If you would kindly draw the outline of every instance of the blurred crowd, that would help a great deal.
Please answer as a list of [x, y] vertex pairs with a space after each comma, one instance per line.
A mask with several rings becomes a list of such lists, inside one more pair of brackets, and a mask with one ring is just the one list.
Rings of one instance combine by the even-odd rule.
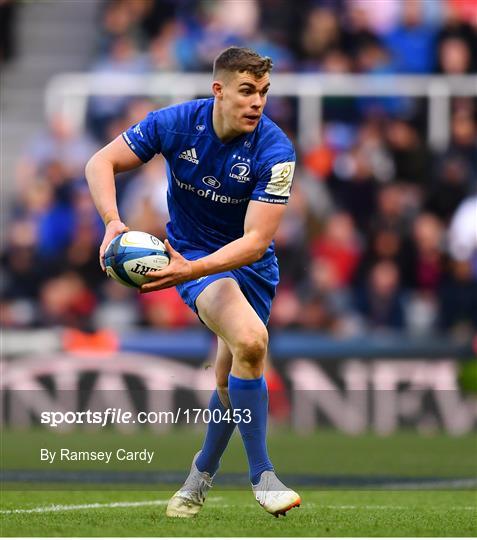
[[[320, 144], [297, 148], [298, 165], [290, 204], [275, 241], [281, 268], [281, 283], [274, 304], [270, 325], [272, 329], [301, 328], [337, 336], [356, 336], [376, 332], [404, 332], [427, 337], [443, 332], [456, 336], [470, 336], [477, 328], [477, 101], [475, 97], [452, 99], [451, 130], [448, 147], [438, 151], [429, 148], [426, 131], [427, 105], [425, 98], [325, 98], [323, 131]], [[215, 55], [227, 45], [246, 45], [273, 58], [275, 72], [343, 73], [477, 74], [477, 3], [473, 0], [294, 0], [209, 0], [202, 2], [183, 0], [113, 0], [104, 3], [98, 22], [97, 56], [90, 67], [93, 73], [140, 73], [168, 71], [210, 71]], [[89, 101], [86, 131], [78, 132], [60, 115], [27, 144], [16, 171], [16, 197], [2, 249], [1, 323], [13, 328], [67, 326], [85, 329], [111, 328], [118, 330], [138, 327], [177, 328], [200, 324], [173, 289], [144, 295], [106, 278], [98, 265], [98, 249], [104, 229], [90, 198], [84, 176], [84, 165], [93, 152], [164, 102], [142, 98], [93, 96]], [[156, 158], [140, 169], [118, 176], [117, 192], [121, 216], [131, 230], [145, 230], [163, 239], [168, 216], [166, 201], [167, 182], [163, 158]], [[267, 112], [296, 141], [296, 102], [291, 98], [273, 98], [273, 84]]]

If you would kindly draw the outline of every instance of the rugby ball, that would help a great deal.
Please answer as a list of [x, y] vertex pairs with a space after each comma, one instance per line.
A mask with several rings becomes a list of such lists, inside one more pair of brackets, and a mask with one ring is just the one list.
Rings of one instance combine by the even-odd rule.
[[128, 231], [115, 237], [106, 248], [104, 258], [107, 275], [125, 286], [138, 288], [143, 284], [151, 280], [151, 278], [146, 277], [146, 273], [153, 271], [162, 269], [169, 264], [169, 256], [163, 243], [157, 238], [149, 233], [137, 231]]

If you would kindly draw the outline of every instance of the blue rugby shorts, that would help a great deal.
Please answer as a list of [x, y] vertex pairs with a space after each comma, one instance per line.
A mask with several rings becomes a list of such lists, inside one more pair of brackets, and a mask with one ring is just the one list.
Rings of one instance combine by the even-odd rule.
[[[274, 297], [279, 280], [279, 271], [276, 256], [270, 261], [259, 261], [250, 265], [233, 270], [202, 277], [192, 281], [182, 283], [176, 286], [179, 293], [184, 302], [198, 315], [196, 304], [196, 300], [200, 293], [209, 285], [215, 281], [225, 278], [231, 278], [236, 281], [247, 300], [266, 326], [269, 320], [272, 302]], [[182, 256], [189, 260], [195, 260], [207, 256], [208, 252], [195, 250], [182, 252]]]

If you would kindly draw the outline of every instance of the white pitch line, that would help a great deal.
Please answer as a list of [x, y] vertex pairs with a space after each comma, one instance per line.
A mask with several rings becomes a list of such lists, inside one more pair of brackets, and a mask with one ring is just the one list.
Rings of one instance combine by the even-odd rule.
[[[415, 507], [391, 505], [326, 505], [313, 502], [308, 502], [302, 500], [302, 508], [326, 509], [337, 510], [413, 510]], [[242, 504], [238, 505], [226, 504], [221, 503], [219, 508], [229, 508], [233, 507], [248, 508], [258, 508], [257, 504]], [[477, 512], [477, 506], [452, 506], [445, 509], [452, 510], [461, 510]], [[434, 509], [438, 510], [440, 509], [436, 508]]]
[[21, 509], [1, 510], [1, 514], [35, 513], [58, 512], [78, 510], [82, 510], [104, 508], [115, 508], [134, 507], [147, 506], [164, 505], [168, 502], [164, 500], [157, 500], [155, 501], [120, 502], [110, 503], [96, 503], [72, 505], [55, 505], [25, 509]]
[[[316, 508], [321, 508], [343, 510], [412, 510], [413, 507], [404, 506], [384, 505], [322, 505], [315, 503], [309, 503], [303, 502], [303, 506], [312, 506]], [[477, 512], [477, 506], [455, 506], [446, 509], [454, 510], [458, 510], [473, 511]]]
[[[0, 510], [0, 514], [19, 514], [57, 512], [109, 508], [122, 508], [148, 506], [163, 506], [167, 504], [169, 500], [151, 500], [147, 501], [130, 501], [107, 503], [96, 503], [72, 505], [55, 505], [25, 509], [20, 509]], [[321, 509], [342, 510], [408, 510], [412, 507], [387, 505], [324, 505], [316, 503], [307, 503], [304, 501], [303, 506]], [[477, 511], [477, 506], [454, 506], [447, 509], [457, 511]], [[248, 507], [255, 507], [258, 505], [246, 504], [235, 505], [225, 504], [220, 504], [221, 508], [226, 508], [238, 506], [241, 508]], [[208, 500], [209, 503], [216, 503], [222, 501], [224, 497], [213, 497]]]
[[[98, 509], [105, 508], [122, 508], [148, 506], [162, 506], [168, 504], [168, 499], [166, 500], [132, 501], [117, 502], [109, 503], [96, 503], [72, 505], [55, 505], [25, 509], [20, 509], [0, 510], [0, 514], [38, 513], [57, 512], [80, 510]], [[221, 500], [221, 497], [215, 497], [210, 499], [211, 502], [215, 502]]]

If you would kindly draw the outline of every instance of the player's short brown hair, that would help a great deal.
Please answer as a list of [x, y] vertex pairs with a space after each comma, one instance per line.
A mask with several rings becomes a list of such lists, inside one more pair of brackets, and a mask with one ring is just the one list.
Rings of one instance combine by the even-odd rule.
[[224, 71], [229, 73], [238, 72], [242, 73], [245, 72], [252, 74], [257, 78], [261, 78], [267, 73], [271, 72], [273, 65], [271, 58], [267, 57], [263, 57], [251, 49], [242, 47], [229, 47], [219, 54], [214, 61], [213, 72], [214, 79], [219, 73]]

